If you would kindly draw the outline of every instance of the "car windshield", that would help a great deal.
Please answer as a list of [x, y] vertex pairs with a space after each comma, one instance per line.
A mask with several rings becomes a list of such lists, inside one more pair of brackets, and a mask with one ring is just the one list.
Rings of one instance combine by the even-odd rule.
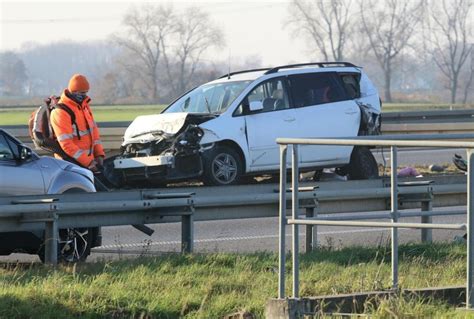
[[218, 83], [203, 85], [196, 88], [180, 98], [164, 111], [164, 113], [186, 112], [195, 113], [223, 113], [231, 104], [235, 99], [252, 81], [235, 81], [233, 82]]

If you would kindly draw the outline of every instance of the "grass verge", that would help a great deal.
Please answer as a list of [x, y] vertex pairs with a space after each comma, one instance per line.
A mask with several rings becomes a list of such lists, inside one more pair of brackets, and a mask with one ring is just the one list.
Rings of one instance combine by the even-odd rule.
[[[122, 105], [118, 106], [92, 106], [94, 117], [97, 122], [122, 121], [131, 121], [140, 115], [158, 114], [164, 109], [165, 105]], [[31, 113], [35, 110], [35, 106], [31, 108], [21, 108], [17, 109], [7, 108], [0, 108], [0, 125], [26, 125]]]
[[[0, 268], [0, 318], [100, 318], [105, 317], [122, 318], [221, 318], [227, 314], [243, 310], [253, 313], [256, 318], [263, 318], [266, 299], [275, 297], [277, 290], [277, 274], [278, 256], [272, 253], [252, 254], [165, 255], [160, 257], [142, 257], [137, 259], [89, 263], [72, 266], [61, 266], [55, 271], [41, 265], [33, 264], [25, 267], [11, 265]], [[385, 246], [377, 248], [358, 247], [335, 250], [329, 248], [300, 257], [301, 296], [310, 296], [385, 289], [390, 287], [390, 250]], [[462, 285], [465, 281], [465, 246], [457, 244], [437, 244], [431, 245], [411, 244], [400, 247], [400, 286], [404, 288], [430, 287], [449, 285]], [[393, 313], [401, 317], [465, 316], [464, 312], [437, 301], [393, 299], [385, 301], [376, 309], [367, 308], [367, 312], [377, 317], [391, 317]], [[291, 265], [288, 260], [287, 271], [291, 274]], [[291, 287], [288, 277], [288, 295]]]

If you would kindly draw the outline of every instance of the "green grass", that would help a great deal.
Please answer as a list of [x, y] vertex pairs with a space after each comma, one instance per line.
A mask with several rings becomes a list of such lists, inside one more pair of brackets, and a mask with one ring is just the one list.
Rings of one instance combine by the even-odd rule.
[[[139, 115], [156, 114], [160, 112], [166, 105], [128, 105], [94, 106], [93, 104], [92, 108], [96, 121], [100, 122], [119, 121], [131, 121]], [[474, 105], [464, 105], [458, 104], [454, 105], [446, 104], [423, 104], [407, 103], [403, 104], [399, 103], [383, 103], [383, 112], [415, 111], [432, 110], [467, 109], [474, 107]], [[25, 125], [27, 122], [31, 113], [36, 108], [24, 108], [0, 107], [0, 125]]]
[[[161, 112], [164, 109], [165, 105], [121, 105], [119, 106], [92, 106], [92, 111], [93, 111], [95, 120], [99, 122], [112, 121], [131, 121], [140, 115], [157, 114]], [[0, 125], [26, 125], [31, 113], [35, 110], [34, 106], [33, 108], [0, 108]]]
[[[142, 257], [137, 259], [90, 263], [70, 267], [60, 266], [57, 271], [35, 264], [26, 267], [14, 266], [0, 268], [0, 318], [100, 318], [105, 317], [122, 318], [221, 318], [227, 314], [243, 310], [251, 312], [258, 318], [263, 318], [265, 301], [276, 296], [278, 256], [271, 253], [250, 254], [166, 255], [159, 257]], [[301, 257], [301, 296], [310, 296], [376, 290], [390, 287], [390, 252], [388, 248], [356, 248], [333, 251], [327, 249]], [[401, 245], [400, 252], [400, 287], [405, 288], [428, 287], [465, 284], [465, 246], [444, 244], [426, 245]], [[417, 299], [393, 299], [382, 302], [379, 307], [365, 309], [376, 317], [392, 317], [395, 313], [400, 317], [462, 317], [465, 313], [438, 301]], [[286, 272], [291, 273], [291, 265], [288, 260]], [[287, 284], [289, 296], [291, 287], [289, 277]]]

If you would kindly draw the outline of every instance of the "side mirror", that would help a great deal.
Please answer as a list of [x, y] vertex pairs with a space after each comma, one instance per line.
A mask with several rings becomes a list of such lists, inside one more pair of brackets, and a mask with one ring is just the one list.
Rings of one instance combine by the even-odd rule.
[[19, 147], [20, 160], [23, 161], [25, 161], [31, 158], [32, 156], [32, 151], [28, 147], [21, 145]]
[[260, 101], [252, 101], [251, 103], [250, 101], [249, 107], [250, 111], [259, 111], [263, 109], [263, 103]]

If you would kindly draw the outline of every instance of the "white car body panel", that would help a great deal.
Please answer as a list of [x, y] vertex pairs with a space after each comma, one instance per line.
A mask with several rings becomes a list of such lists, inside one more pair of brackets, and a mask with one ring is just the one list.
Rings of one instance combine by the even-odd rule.
[[[296, 124], [297, 137], [311, 138], [322, 137], [340, 137], [357, 136], [360, 123], [360, 111], [358, 106], [353, 100], [349, 100], [299, 108], [298, 120]], [[353, 147], [351, 146], [306, 146], [300, 146], [300, 156], [301, 164], [307, 164], [331, 161], [336, 164], [344, 164], [349, 162], [350, 157]]]
[[381, 114], [380, 102], [380, 98], [378, 93], [375, 87], [366, 74], [362, 72], [360, 83], [361, 97], [357, 99], [357, 101], [367, 105], [371, 110], [373, 112], [377, 114]]
[[276, 142], [276, 138], [285, 136], [286, 137], [298, 137], [297, 122], [297, 117], [295, 109], [286, 109], [278, 111], [253, 114], [244, 116], [247, 126], [249, 154], [249, 171], [257, 171], [262, 169], [266, 170], [279, 167], [279, 147]]

